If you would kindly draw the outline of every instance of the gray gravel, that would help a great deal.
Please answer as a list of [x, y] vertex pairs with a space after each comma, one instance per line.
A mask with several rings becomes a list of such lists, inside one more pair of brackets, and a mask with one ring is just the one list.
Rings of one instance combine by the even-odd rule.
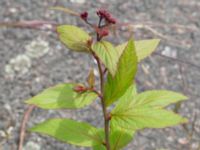
[[[90, 66], [94, 64], [89, 56], [70, 52], [58, 41], [56, 35], [46, 31], [39, 31], [23, 29], [0, 28], [0, 116], [0, 150], [15, 150], [17, 146], [20, 124], [24, 110], [28, 107], [22, 102], [41, 91], [48, 86], [63, 82], [76, 81], [81, 81], [85, 79]], [[110, 10], [117, 17], [119, 21], [140, 23], [151, 22], [157, 26], [153, 26], [159, 33], [163, 34], [161, 43], [158, 49], [158, 51], [165, 55], [193, 63], [200, 66], [200, 45], [199, 41], [200, 37], [200, 4], [199, 0], [162, 0], [158, 1], [152, 0], [125, 0], [121, 1], [113, 0], [52, 0], [32, 1], [34, 0], [0, 0], [0, 21], [17, 21], [38, 19], [53, 20], [60, 23], [84, 25], [80, 21], [63, 13], [52, 11], [47, 8], [56, 5], [67, 7], [80, 12], [86, 10], [93, 14], [98, 7], [104, 7]], [[200, 112], [200, 70], [190, 65], [183, 64], [158, 56], [153, 56], [143, 61], [138, 72], [139, 90], [155, 89], [162, 88], [182, 92], [189, 96], [189, 100], [182, 104], [180, 111], [181, 114], [189, 118], [190, 122], [188, 126], [190, 132], [195, 113], [197, 117], [193, 134], [190, 139], [187, 132], [180, 126], [164, 129], [151, 130], [147, 129], [138, 133], [126, 149], [135, 150], [199, 150], [200, 148]], [[94, 103], [92, 106], [76, 111], [49, 111], [37, 109], [32, 113], [31, 119], [28, 124], [29, 127], [36, 123], [52, 117], [64, 117], [83, 120], [95, 125], [102, 126], [101, 117], [102, 119], [101, 109], [98, 103]], [[59, 142], [51, 138], [32, 133], [28, 133], [26, 137], [24, 150], [78, 150], [80, 148]], [[46, 46], [47, 50], [31, 57], [27, 53], [27, 46], [30, 46], [33, 41], [39, 40], [49, 43], [41, 45]], [[141, 30], [135, 29], [135, 39], [159, 37], [147, 30]], [[111, 40], [115, 41], [126, 41], [129, 35], [121, 30], [120, 37]], [[170, 24], [179, 24], [192, 27], [188, 30], [181, 28], [170, 27]], [[17, 59], [25, 56], [29, 57], [22, 60]], [[182, 71], [183, 76], [180, 75], [180, 65]], [[5, 136], [6, 132], [10, 136]], [[95, 17], [92, 14], [91, 19]], [[159, 24], [164, 24], [165, 26]], [[190, 30], [195, 29], [195, 31]]]

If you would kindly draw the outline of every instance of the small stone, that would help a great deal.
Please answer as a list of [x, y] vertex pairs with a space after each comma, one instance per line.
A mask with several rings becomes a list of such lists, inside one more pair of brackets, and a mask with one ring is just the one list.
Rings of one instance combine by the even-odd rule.
[[40, 144], [39, 146], [37, 143], [31, 141], [27, 143], [23, 149], [24, 150], [41, 150]]
[[170, 142], [173, 142], [174, 140], [174, 138], [170, 136], [168, 138], [167, 136], [167, 140]]
[[42, 82], [41, 81], [41, 79], [42, 78], [39, 77], [35, 78], [35, 81], [38, 83]]
[[186, 138], [182, 138], [178, 139], [178, 142], [183, 145], [185, 145], [189, 143], [189, 140]]
[[94, 74], [97, 78], [99, 75], [98, 70], [96, 69], [94, 69]]
[[17, 11], [17, 9], [15, 8], [11, 8], [10, 7], [9, 12], [14, 13], [18, 12]]
[[10, 105], [9, 104], [5, 104], [4, 107], [6, 109], [10, 112], [12, 111], [12, 109]]
[[77, 3], [81, 4], [85, 3], [85, 0], [71, 0], [69, 1], [73, 3]]
[[0, 130], [0, 137], [6, 138], [4, 137], [6, 137], [6, 133], [4, 131]]
[[194, 149], [194, 150], [198, 148], [199, 148], [200, 144], [198, 143], [192, 143], [192, 147], [191, 145], [192, 149]]
[[107, 1], [105, 0], [98, 0], [102, 3], [105, 3]]
[[30, 58], [26, 55], [25, 54], [21, 54], [17, 56], [9, 61], [9, 62], [5, 67], [5, 72], [9, 75], [14, 76], [16, 74], [24, 75], [24, 74], [28, 72], [28, 71], [31, 66], [31, 62]]
[[28, 45], [25, 46], [26, 51], [26, 55], [30, 57], [31, 58], [39, 58], [43, 56], [48, 53], [50, 49], [49, 47], [49, 43], [45, 41], [40, 38], [36, 39], [38, 40], [33, 41]]
[[162, 52], [162, 54], [170, 57], [176, 58], [177, 56], [177, 51], [175, 49], [173, 50], [170, 48], [172, 47], [166, 46]]
[[7, 134], [10, 135], [11, 135], [14, 129], [14, 127], [10, 126], [7, 130]]

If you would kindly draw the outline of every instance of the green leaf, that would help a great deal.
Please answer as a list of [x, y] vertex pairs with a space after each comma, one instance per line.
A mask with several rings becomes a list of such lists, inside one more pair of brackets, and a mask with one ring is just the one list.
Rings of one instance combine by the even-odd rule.
[[104, 144], [102, 143], [105, 143], [105, 133], [103, 128], [99, 128], [98, 131], [98, 135], [99, 135], [101, 139], [101, 143], [100, 141], [99, 144], [93, 146], [93, 150], [106, 150], [106, 148]]
[[132, 84], [126, 91], [124, 95], [120, 97], [119, 101], [118, 99], [118, 105], [122, 105], [120, 104], [119, 103], [124, 103], [125, 100], [130, 100], [137, 96], [137, 93], [136, 84]]
[[111, 142], [111, 150], [119, 150], [124, 147], [133, 139], [134, 133], [135, 132], [129, 131], [121, 128], [118, 128], [111, 130], [110, 140]]
[[95, 53], [100, 59], [111, 74], [113, 76], [114, 76], [116, 72], [118, 59], [117, 55], [118, 55], [116, 50], [112, 44], [106, 41], [99, 41], [101, 42], [96, 42], [92, 47], [92, 49]]
[[[138, 62], [150, 55], [151, 55], [151, 53], [155, 50], [158, 45], [160, 41], [159, 39], [152, 39], [150, 40], [145, 40], [135, 41], [136, 55], [137, 53]], [[118, 45], [116, 48], [118, 52], [118, 57], [120, 57], [123, 52], [124, 48], [126, 47], [127, 43], [123, 43], [125, 44]]]
[[50, 119], [46, 121], [37, 125], [30, 129], [30, 131], [39, 133], [51, 136], [57, 139], [58, 140], [72, 144], [80, 146], [90, 147], [94, 145], [99, 145], [100, 141], [101, 143], [101, 138], [98, 133], [98, 130], [94, 127], [87, 123], [74, 121], [75, 120], [65, 119]]
[[150, 90], [137, 95], [136, 97], [132, 99], [131, 103], [133, 104], [130, 104], [135, 106], [133, 107], [140, 106], [148, 106], [157, 107], [161, 107], [161, 108], [169, 105], [170, 104], [185, 100], [187, 99], [187, 97], [179, 93], [173, 92], [174, 91], [160, 90]]
[[53, 109], [68, 108], [72, 109], [77, 108], [81, 108], [87, 105], [88, 105], [97, 98], [97, 94], [96, 94], [93, 92], [86, 92], [78, 93], [74, 91], [74, 88], [76, 84], [59, 84], [55, 86], [47, 89], [42, 92], [36, 96], [26, 101], [26, 103], [35, 105], [41, 108], [46, 109]]
[[[110, 146], [111, 150], [119, 150], [124, 147], [133, 139], [134, 133], [133, 131], [129, 131], [121, 128], [115, 127], [111, 127], [110, 136]], [[93, 150], [106, 150], [105, 146], [102, 144], [98, 145], [93, 146]], [[100, 133], [102, 140], [101, 144], [102, 143], [106, 140], [104, 140], [105, 134], [104, 136], [104, 131], [102, 128], [99, 133]]]
[[83, 30], [82, 29], [75, 26], [69, 25], [61, 25], [57, 27], [57, 32], [62, 43], [63, 43], [70, 49], [79, 52], [89, 52], [88, 40], [89, 41], [91, 40], [91, 38], [88, 33], [87, 33]]
[[130, 105], [135, 97], [136, 97], [137, 93], [136, 85], [134, 84], [132, 84], [126, 91], [124, 95], [120, 97], [114, 109], [115, 111], [118, 110], [125, 109], [123, 108], [128, 106], [126, 105]]
[[93, 89], [93, 88], [95, 85], [95, 78], [94, 69], [91, 69], [87, 78], [87, 81], [89, 88]]
[[[93, 150], [106, 150], [106, 147], [105, 146], [101, 144], [102, 145], [97, 145], [93, 146]], [[112, 149], [111, 148], [111, 150], [112, 150]]]
[[182, 123], [184, 123], [188, 120], [180, 116], [172, 112], [162, 109], [161, 108], [166, 106], [172, 103], [177, 102], [186, 98], [186, 97], [180, 94], [174, 92], [161, 90], [159, 91], [150, 91], [144, 92], [140, 94], [134, 94], [135, 88], [133, 84], [126, 92], [119, 100], [119, 101], [116, 106], [112, 111], [111, 114], [112, 118], [111, 119], [111, 125], [117, 126], [130, 130], [136, 130], [146, 128], [161, 128], [176, 125]]
[[187, 121], [187, 119], [183, 118], [180, 116], [170, 111], [164, 110], [159, 108], [145, 107], [136, 107], [136, 108], [126, 105], [128, 106], [124, 108], [119, 110], [114, 110], [112, 113], [112, 117], [111, 122], [112, 126], [119, 126], [122, 128], [124, 128], [130, 130], [136, 130], [146, 128], [162, 128], [177, 125], [181, 123], [186, 123]]
[[187, 97], [179, 93], [173, 92], [174, 91], [160, 90], [152, 90], [144, 92], [140, 94], [135, 95], [135, 87], [134, 85], [130, 87], [123, 96], [119, 99], [119, 103], [116, 105], [115, 110], [116, 111], [128, 106], [133, 107], [138, 107], [149, 106], [153, 107], [162, 108], [170, 104], [172, 104], [187, 99]]
[[104, 92], [106, 105], [110, 105], [111, 104], [120, 98], [132, 84], [137, 70], [137, 57], [135, 51], [134, 43], [133, 39], [130, 39], [125, 49], [119, 59], [117, 71], [115, 76], [113, 78], [110, 73], [109, 75], [108, 73], [107, 82], [105, 83]]

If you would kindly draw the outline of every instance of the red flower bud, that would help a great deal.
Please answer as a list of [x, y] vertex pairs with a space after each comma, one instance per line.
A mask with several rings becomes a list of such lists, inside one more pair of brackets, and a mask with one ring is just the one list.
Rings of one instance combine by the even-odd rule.
[[104, 9], [101, 9], [97, 11], [97, 15], [102, 18], [104, 18], [107, 22], [112, 24], [116, 24], [116, 19], [112, 17], [112, 16], [108, 11]]
[[74, 91], [79, 92], [77, 93], [82, 92], [83, 92], [87, 90], [86, 87], [85, 87], [82, 85], [78, 85], [74, 87]]
[[109, 30], [107, 28], [103, 28], [99, 30], [98, 29], [98, 33], [101, 38], [109, 35]]
[[110, 17], [108, 22], [112, 24], [116, 24], [116, 22], [117, 22], [115, 18], [111, 17]]
[[97, 14], [98, 16], [106, 19], [106, 18], [110, 18], [111, 14], [106, 10], [105, 9], [101, 9], [97, 11]]
[[93, 42], [93, 39], [89, 39], [87, 42], [87, 46], [91, 47]]
[[88, 17], [88, 12], [82, 12], [80, 15], [81, 18], [86, 21]]
[[110, 120], [112, 119], [112, 115], [109, 113], [108, 115], [107, 113], [107, 118], [105, 119]]

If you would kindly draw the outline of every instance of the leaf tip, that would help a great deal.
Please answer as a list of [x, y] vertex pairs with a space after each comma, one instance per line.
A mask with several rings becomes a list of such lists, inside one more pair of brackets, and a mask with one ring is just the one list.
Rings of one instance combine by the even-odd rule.
[[26, 104], [32, 104], [31, 100], [27, 100], [23, 102]]
[[188, 123], [189, 122], [187, 118], [182, 118], [182, 119], [181, 123], [184, 124]]
[[190, 98], [188, 96], [184, 95], [182, 95], [182, 99], [184, 100], [188, 100]]
[[33, 127], [29, 128], [26, 130], [29, 132], [35, 132], [35, 128]]

